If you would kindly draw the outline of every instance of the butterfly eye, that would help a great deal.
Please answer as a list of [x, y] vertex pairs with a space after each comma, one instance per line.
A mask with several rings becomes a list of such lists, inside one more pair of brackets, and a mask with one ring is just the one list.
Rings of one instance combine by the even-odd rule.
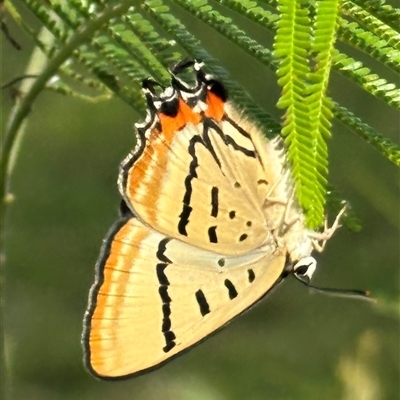
[[310, 257], [305, 257], [301, 259], [297, 262], [293, 268], [293, 272], [295, 277], [304, 283], [309, 284], [314, 273], [316, 268], [316, 261], [313, 257], [309, 256]]

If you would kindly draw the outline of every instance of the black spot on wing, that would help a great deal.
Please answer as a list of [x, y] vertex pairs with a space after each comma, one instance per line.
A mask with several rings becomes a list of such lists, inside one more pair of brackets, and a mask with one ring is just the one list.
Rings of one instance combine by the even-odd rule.
[[171, 303], [171, 299], [168, 293], [168, 285], [161, 285], [159, 288], [159, 292], [160, 296], [165, 304], [170, 303]]
[[226, 102], [228, 95], [227, 89], [225, 87], [222, 83], [215, 79], [210, 79], [206, 81], [207, 87], [208, 90], [213, 93], [217, 96], [224, 102]]
[[172, 263], [165, 254], [166, 246], [170, 240], [168, 237], [160, 241], [156, 255], [160, 262], [156, 266], [156, 270], [157, 276], [159, 283], [159, 293], [162, 303], [162, 307], [163, 319], [161, 327], [162, 332], [164, 336], [166, 344], [163, 348], [163, 352], [167, 352], [174, 348], [176, 344], [175, 341], [176, 337], [173, 331], [171, 331], [171, 321], [170, 317], [171, 313], [171, 309], [170, 305], [172, 301], [170, 297], [168, 292], [168, 288], [170, 284], [168, 279], [165, 273], [166, 268]]
[[237, 297], [238, 293], [235, 287], [231, 281], [227, 279], [224, 282], [225, 285], [228, 290], [228, 294], [230, 299], [233, 299]]
[[248, 279], [249, 283], [252, 283], [253, 282], [255, 278], [255, 274], [253, 270], [251, 269], [249, 269], [248, 272]]
[[169, 263], [168, 264], [172, 263], [172, 261], [168, 259], [168, 257], [164, 254], [166, 250], [166, 247], [167, 243], [171, 240], [168, 238], [166, 238], [160, 241], [156, 255], [159, 260], [165, 263]]
[[195, 294], [196, 299], [199, 306], [200, 312], [203, 317], [209, 313], [210, 313], [210, 308], [205, 296], [202, 290], [198, 290]]
[[218, 196], [219, 194], [219, 190], [217, 187], [213, 187], [211, 191], [211, 216], [213, 217], [217, 217], [218, 215], [219, 200]]
[[164, 333], [167, 345], [163, 347], [163, 351], [166, 353], [173, 349], [174, 348], [176, 344], [175, 340], [176, 338], [175, 334], [171, 331], [168, 331]]
[[243, 234], [239, 237], [239, 241], [243, 241], [247, 239], [248, 235], [247, 234]]
[[186, 237], [187, 235], [186, 227], [189, 222], [189, 218], [192, 211], [192, 207], [190, 205], [192, 193], [192, 183], [193, 179], [197, 178], [196, 168], [199, 166], [198, 160], [196, 155], [195, 146], [198, 143], [202, 143], [202, 139], [196, 135], [191, 138], [189, 143], [188, 152], [192, 159], [189, 165], [189, 170], [184, 182], [185, 188], [185, 192], [184, 196], [182, 200], [182, 211], [179, 217], [178, 228], [178, 232]]
[[213, 226], [208, 229], [209, 241], [212, 243], [218, 243], [217, 233], [216, 232], [217, 226]]
[[156, 269], [157, 277], [160, 285], [163, 286], [167, 287], [170, 284], [167, 277], [166, 276], [164, 271], [168, 265], [167, 263], [159, 263], [158, 265], [157, 263]]
[[165, 115], [172, 117], [174, 117], [178, 114], [179, 106], [179, 99], [177, 95], [170, 100], [166, 101], [162, 101], [161, 104], [159, 111]]
[[234, 219], [236, 215], [236, 211], [233, 210], [229, 212], [229, 217], [230, 219]]
[[186, 227], [189, 222], [189, 218], [192, 211], [192, 207], [186, 204], [183, 204], [183, 208], [181, 213], [179, 216], [178, 228], [178, 232], [185, 236], [187, 236], [187, 234]]

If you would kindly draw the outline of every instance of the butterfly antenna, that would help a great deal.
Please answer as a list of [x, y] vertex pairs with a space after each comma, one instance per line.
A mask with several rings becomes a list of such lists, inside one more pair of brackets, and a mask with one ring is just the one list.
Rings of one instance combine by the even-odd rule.
[[327, 288], [314, 286], [301, 279], [297, 279], [302, 283], [310, 289], [310, 290], [332, 296], [338, 297], [353, 298], [372, 302], [376, 302], [376, 299], [370, 297], [370, 292], [365, 290], [349, 289]]
[[370, 291], [348, 289], [326, 288], [317, 287], [310, 284], [312, 276], [316, 269], [316, 262], [315, 258], [311, 256], [307, 256], [299, 260], [293, 267], [291, 271], [295, 278], [310, 289], [315, 291], [337, 297], [356, 298], [369, 301], [376, 302], [376, 300], [370, 297]]

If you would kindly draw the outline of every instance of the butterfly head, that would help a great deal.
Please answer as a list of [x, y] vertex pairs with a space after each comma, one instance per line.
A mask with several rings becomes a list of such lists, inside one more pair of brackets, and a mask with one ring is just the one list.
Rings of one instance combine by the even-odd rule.
[[310, 256], [308, 256], [301, 259], [294, 265], [293, 269], [293, 273], [296, 278], [302, 282], [308, 285], [309, 284], [316, 269], [317, 263], [314, 257]]

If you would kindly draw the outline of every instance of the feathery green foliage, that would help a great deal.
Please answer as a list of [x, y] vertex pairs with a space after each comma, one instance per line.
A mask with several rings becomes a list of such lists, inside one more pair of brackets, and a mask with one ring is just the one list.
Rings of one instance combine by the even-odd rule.
[[[12, 19], [31, 40], [36, 47], [31, 60], [36, 62], [34, 73], [28, 66], [23, 80], [13, 79], [10, 86], [23, 83], [17, 96], [3, 135], [0, 165], [0, 194], [3, 216], [12, 198], [8, 191], [14, 163], [18, 161], [18, 151], [27, 119], [35, 110], [35, 101], [46, 89], [92, 102], [106, 101], [114, 96], [143, 116], [147, 108], [141, 92], [141, 79], [151, 76], [162, 84], [169, 84], [168, 67], [187, 56], [204, 60], [208, 71], [224, 81], [233, 100], [244, 110], [247, 116], [257, 122], [267, 136], [282, 135], [285, 141], [298, 198], [306, 213], [309, 227], [318, 229], [323, 222], [326, 209], [337, 211], [342, 207], [341, 196], [328, 185], [328, 151], [332, 120], [337, 121], [395, 165], [400, 166], [400, 146], [380, 133], [379, 126], [370, 126], [335, 98], [336, 83], [332, 76], [337, 77], [369, 99], [375, 98], [389, 108], [398, 111], [400, 107], [399, 75], [400, 71], [400, 9], [379, 0], [144, 0], [7, 0], [2, 4], [6, 12], [5, 21]], [[201, 41], [201, 35], [195, 35], [189, 18], [235, 45], [239, 55], [243, 53], [277, 74], [282, 93], [277, 105], [285, 110], [283, 121], [273, 117], [277, 110], [261, 108], [230, 76], [229, 72]], [[382, 291], [381, 313], [399, 316], [398, 298]], [[343, 218], [344, 223], [356, 230], [361, 228], [353, 213], [349, 212]], [[257, 40], [250, 25], [265, 33], [265, 39], [274, 38], [274, 46]], [[0, 352], [4, 353], [4, 336], [0, 333]], [[261, 82], [265, 77], [254, 76]], [[5, 40], [13, 40], [5, 34]], [[2, 248], [0, 258], [4, 261]]]
[[[336, 30], [339, 8], [339, 1], [333, 1], [316, 2], [314, 19], [310, 15], [307, 2], [300, 1], [280, 0], [278, 9], [282, 15], [278, 25], [275, 43], [275, 55], [280, 61], [277, 73], [279, 78], [278, 83], [283, 87], [283, 92], [277, 106], [286, 109], [282, 132], [288, 147], [288, 156], [293, 165], [292, 173], [296, 183], [297, 194], [301, 205], [308, 213], [308, 223], [310, 227], [317, 228], [322, 224], [325, 205], [328, 166], [327, 161], [327, 147], [326, 140], [330, 135], [332, 113], [326, 95], [336, 36]], [[315, 65], [313, 72], [311, 68], [312, 61]]]
[[[399, 147], [362, 121], [349, 110], [327, 97], [330, 73], [338, 73], [369, 95], [377, 97], [393, 108], [400, 109], [400, 93], [396, 83], [374, 71], [374, 64], [368, 65], [338, 49], [336, 39], [362, 52], [397, 74], [400, 70], [399, 11], [380, 0], [361, 1], [335, 0], [318, 1], [282, 0], [278, 2], [271, 0], [222, 0], [208, 1], [204, 0], [86, 1], [75, 0], [67, 2], [56, 0], [45, 2], [26, 0], [21, 3], [9, 0], [5, 5], [11, 16], [32, 39], [48, 58], [48, 62], [23, 98], [18, 100], [8, 123], [2, 151], [2, 199], [6, 199], [6, 188], [10, 173], [9, 163], [16, 146], [23, 121], [28, 115], [35, 99], [46, 88], [91, 101], [102, 101], [115, 95], [142, 114], [145, 110], [145, 103], [140, 93], [141, 79], [150, 76], [164, 84], [169, 81], [168, 67], [185, 56], [203, 59], [208, 69], [224, 81], [230, 91], [232, 99], [271, 136], [281, 131], [285, 139], [292, 168], [298, 200], [306, 211], [308, 226], [316, 228], [323, 223], [327, 189], [328, 159], [327, 139], [330, 135], [332, 115], [396, 164], [400, 166]], [[259, 62], [277, 72], [283, 90], [277, 106], [285, 109], [283, 125], [255, 103], [243, 89], [229, 77], [228, 73], [181, 21], [177, 9], [182, 9], [241, 48]], [[231, 18], [233, 13], [261, 26], [275, 36], [274, 52], [257, 41]], [[46, 28], [53, 37], [52, 43], [42, 43], [37, 26]], [[39, 23], [32, 24], [28, 18], [22, 17], [27, 10], [34, 15]]]

